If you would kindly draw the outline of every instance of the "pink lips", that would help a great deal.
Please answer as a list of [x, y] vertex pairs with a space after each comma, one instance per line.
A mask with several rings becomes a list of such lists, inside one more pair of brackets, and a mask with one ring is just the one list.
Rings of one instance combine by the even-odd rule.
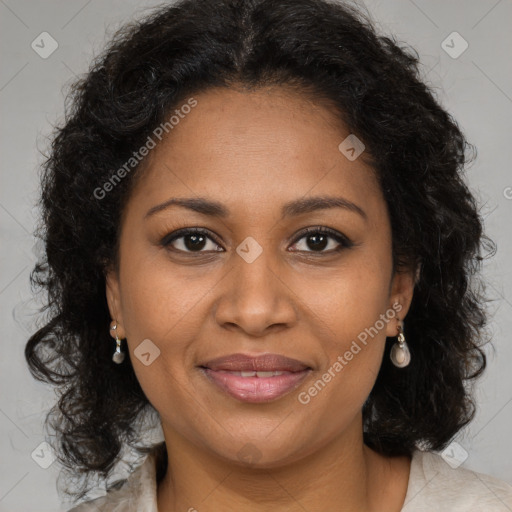
[[298, 386], [311, 370], [307, 365], [297, 360], [276, 354], [265, 354], [255, 357], [242, 354], [232, 354], [232, 355], [211, 360], [201, 365], [203, 371], [210, 381], [233, 397], [242, 401], [256, 403], [277, 399]]

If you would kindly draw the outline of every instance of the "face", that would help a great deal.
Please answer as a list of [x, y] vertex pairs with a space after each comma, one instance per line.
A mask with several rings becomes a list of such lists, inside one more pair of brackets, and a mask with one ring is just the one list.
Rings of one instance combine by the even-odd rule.
[[[413, 281], [410, 273], [393, 274], [390, 225], [386, 204], [371, 168], [364, 161], [365, 153], [351, 161], [337, 148], [349, 134], [328, 108], [315, 105], [297, 93], [282, 87], [248, 92], [217, 88], [194, 96], [197, 103], [149, 155], [147, 165], [124, 210], [120, 242], [120, 267], [107, 275], [107, 297], [112, 318], [118, 321], [118, 335], [126, 340], [135, 373], [149, 401], [159, 413], [168, 446], [174, 438], [241, 465], [246, 459], [268, 467], [296, 460], [361, 427], [361, 409], [372, 388], [381, 364], [386, 336], [397, 335], [397, 318], [404, 319], [412, 296]], [[217, 364], [213, 360], [235, 354], [248, 356]], [[296, 360], [294, 366], [279, 356]], [[253, 370], [278, 372], [255, 374]]]

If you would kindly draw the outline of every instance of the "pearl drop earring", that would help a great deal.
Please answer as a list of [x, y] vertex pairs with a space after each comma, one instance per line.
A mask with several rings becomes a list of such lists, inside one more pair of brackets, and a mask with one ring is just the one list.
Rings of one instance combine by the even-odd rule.
[[112, 357], [112, 359], [116, 364], [120, 364], [124, 361], [125, 355], [121, 350], [121, 341], [118, 336], [117, 333], [117, 324], [114, 324], [111, 328], [110, 330], [116, 332], [116, 348], [114, 353]]
[[403, 333], [403, 322], [400, 320], [398, 320], [398, 337], [397, 341], [393, 346], [391, 350], [390, 357], [393, 364], [397, 367], [401, 368], [405, 367], [410, 363], [411, 359], [411, 355]]

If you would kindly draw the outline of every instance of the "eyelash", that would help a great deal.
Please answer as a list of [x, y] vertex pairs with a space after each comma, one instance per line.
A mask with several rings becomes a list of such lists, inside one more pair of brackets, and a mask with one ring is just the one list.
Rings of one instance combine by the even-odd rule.
[[[331, 254], [336, 253], [354, 246], [353, 242], [345, 236], [332, 229], [325, 227], [308, 227], [301, 231], [294, 240], [292, 245], [296, 245], [301, 239], [306, 237], [311, 234], [320, 234], [327, 235], [340, 244], [336, 249], [332, 249], [328, 251], [292, 251], [295, 252], [305, 252], [309, 254], [318, 255]], [[183, 228], [167, 235], [161, 240], [161, 245], [167, 248], [176, 240], [183, 238], [191, 234], [204, 235], [216, 244], [221, 245], [212, 234], [210, 231], [202, 228]], [[201, 254], [209, 251], [184, 251], [180, 249], [171, 248], [175, 251], [188, 254]]]

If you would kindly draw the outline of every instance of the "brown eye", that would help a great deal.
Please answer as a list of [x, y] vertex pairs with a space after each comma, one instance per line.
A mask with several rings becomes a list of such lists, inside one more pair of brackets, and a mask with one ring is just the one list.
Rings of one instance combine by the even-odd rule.
[[208, 233], [207, 231], [198, 229], [189, 229], [185, 230], [179, 230], [166, 236], [162, 241], [161, 244], [166, 247], [170, 247], [174, 250], [184, 252], [219, 252], [219, 246]]
[[314, 251], [323, 250], [329, 245], [329, 241], [330, 237], [321, 233], [313, 234], [305, 236], [307, 247]]
[[[295, 251], [326, 253], [330, 253], [339, 251], [345, 248], [349, 248], [353, 245], [351, 241], [342, 234], [328, 228], [321, 227], [317, 228], [309, 228], [297, 238], [293, 245]], [[299, 243], [302, 239], [305, 242]]]

